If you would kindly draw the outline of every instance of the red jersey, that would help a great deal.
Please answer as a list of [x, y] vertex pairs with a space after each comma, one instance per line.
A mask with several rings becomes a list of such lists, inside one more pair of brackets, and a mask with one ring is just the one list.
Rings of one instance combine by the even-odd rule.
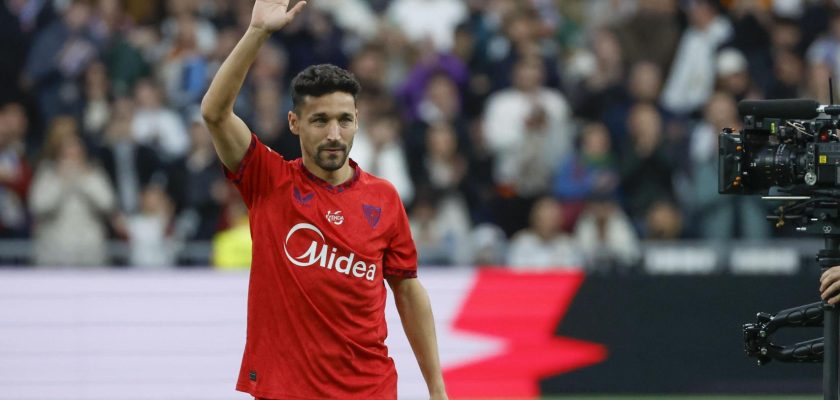
[[225, 171], [238, 189], [248, 208], [253, 250], [248, 299], [247, 338], [237, 389], [257, 397], [275, 399], [396, 399], [396, 369], [384, 343], [387, 333], [384, 311], [386, 299], [385, 276], [416, 277], [416, 252], [405, 211], [394, 187], [386, 181], [364, 172], [351, 160], [354, 176], [346, 183], [334, 186], [310, 173], [299, 159], [287, 161], [252, 136], [252, 142], [236, 173]]

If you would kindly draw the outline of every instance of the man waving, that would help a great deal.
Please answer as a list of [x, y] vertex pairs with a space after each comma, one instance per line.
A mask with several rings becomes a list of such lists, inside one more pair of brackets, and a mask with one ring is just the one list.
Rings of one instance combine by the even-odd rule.
[[294, 109], [287, 114], [290, 130], [301, 139], [302, 159], [287, 160], [264, 145], [232, 111], [235, 99], [260, 48], [270, 35], [290, 22], [306, 5], [302, 0], [289, 10], [287, 1], [256, 0], [249, 28], [220, 68], [202, 102], [202, 114], [208, 126], [219, 157], [248, 207], [253, 245], [252, 267], [249, 285], [247, 339], [237, 389], [262, 399], [396, 399], [397, 371], [384, 343], [387, 333], [384, 312], [386, 300], [385, 280], [390, 285], [404, 328], [425, 379], [432, 399], [446, 399], [429, 299], [417, 277], [416, 252], [405, 210], [392, 184], [363, 171], [348, 157], [358, 125], [355, 98], [360, 89], [358, 81], [347, 71], [332, 65], [313, 65], [296, 76], [290, 85]]

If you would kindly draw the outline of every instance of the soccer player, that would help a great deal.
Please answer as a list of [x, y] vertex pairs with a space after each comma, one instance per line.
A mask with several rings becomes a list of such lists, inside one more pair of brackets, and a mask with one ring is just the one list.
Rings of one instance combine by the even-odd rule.
[[416, 274], [416, 253], [404, 208], [392, 184], [363, 171], [348, 157], [358, 125], [355, 98], [360, 85], [349, 72], [331, 65], [312, 66], [301, 72], [292, 82], [293, 110], [287, 114], [291, 131], [300, 138], [303, 158], [289, 161], [266, 147], [232, 111], [235, 98], [260, 48], [270, 35], [290, 22], [305, 7], [303, 0], [290, 9], [288, 0], [256, 0], [249, 28], [220, 68], [200, 106], [219, 157], [248, 207], [253, 250], [248, 299], [247, 341], [236, 389], [262, 399], [396, 399], [397, 374], [384, 342], [387, 332], [384, 314], [387, 281], [394, 294], [394, 300], [432, 399], [446, 399], [429, 299]]

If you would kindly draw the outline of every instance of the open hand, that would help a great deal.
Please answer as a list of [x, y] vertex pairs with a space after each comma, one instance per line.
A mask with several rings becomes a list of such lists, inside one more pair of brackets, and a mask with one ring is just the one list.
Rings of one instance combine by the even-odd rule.
[[303, 8], [306, 4], [306, 1], [299, 1], [290, 11], [288, 8], [290, 0], [256, 0], [252, 13], [250, 26], [254, 28], [264, 30], [270, 33], [277, 31], [289, 23]]

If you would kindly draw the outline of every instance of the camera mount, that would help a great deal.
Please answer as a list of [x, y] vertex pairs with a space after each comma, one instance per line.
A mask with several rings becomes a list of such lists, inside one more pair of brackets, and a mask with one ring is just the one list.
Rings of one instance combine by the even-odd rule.
[[[743, 328], [745, 351], [748, 356], [758, 358], [758, 365], [764, 365], [774, 359], [781, 362], [812, 363], [823, 362], [823, 394], [825, 400], [840, 400], [840, 317], [840, 308], [823, 302], [817, 302], [779, 311], [774, 315], [759, 312], [756, 316], [756, 322], [745, 324]], [[816, 257], [817, 264], [823, 272], [832, 267], [840, 264], [840, 195], [835, 189], [825, 189], [817, 196], [766, 196], [764, 200], [787, 200], [787, 204], [778, 207], [775, 211], [775, 215], [767, 218], [776, 221], [776, 226], [780, 227], [787, 222], [795, 223], [797, 232], [824, 236], [824, 248], [819, 251]], [[823, 337], [784, 346], [773, 342], [773, 334], [783, 328], [819, 327], [823, 327]]]

